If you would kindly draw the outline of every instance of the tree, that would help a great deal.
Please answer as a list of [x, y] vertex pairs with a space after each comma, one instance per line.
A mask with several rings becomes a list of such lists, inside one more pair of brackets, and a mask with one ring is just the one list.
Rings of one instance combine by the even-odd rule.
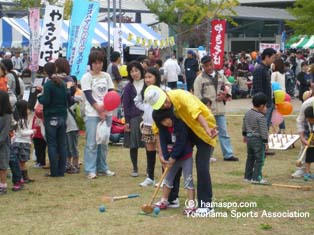
[[290, 14], [296, 18], [296, 20], [287, 21], [288, 26], [289, 26], [295, 30], [295, 34], [299, 35], [302, 34], [312, 35], [314, 32], [314, 20], [313, 16], [314, 8], [314, 1], [312, 0], [296, 0], [293, 6], [293, 8], [289, 8], [287, 9]]
[[[30, 8], [39, 7], [43, 7], [42, 3], [41, 5], [41, 0], [14, 0], [14, 3], [16, 3], [16, 5], [12, 7], [10, 7], [10, 10], [15, 10], [13, 9], [22, 10], [20, 9], [24, 10]], [[72, 4], [73, 4], [72, 0], [65, 0], [64, 5], [63, 3], [64, 9], [64, 19], [69, 19], [69, 18], [71, 14]], [[59, 5], [61, 4], [58, 4], [58, 0], [48, 0], [47, 2], [52, 5]]]
[[73, 1], [71, 0], [65, 0], [64, 5], [64, 19], [67, 20], [71, 17], [72, 8], [73, 4]]
[[195, 26], [208, 22], [208, 19], [218, 18], [222, 19], [226, 19], [232, 23], [234, 23], [231, 16], [236, 14], [233, 8], [239, 4], [238, 0], [221, 0], [217, 1], [203, 0], [144, 0], [145, 4], [151, 12], [158, 16], [159, 21], [166, 23], [171, 28], [175, 31], [177, 40], [177, 50], [180, 56], [182, 53], [182, 34], [185, 32], [193, 31]]
[[[16, 6], [20, 9], [24, 9], [36, 7], [41, 7], [41, 0], [14, 0], [14, 2], [18, 5]], [[56, 0], [48, 0], [48, 3], [50, 4], [54, 4], [58, 1]]]

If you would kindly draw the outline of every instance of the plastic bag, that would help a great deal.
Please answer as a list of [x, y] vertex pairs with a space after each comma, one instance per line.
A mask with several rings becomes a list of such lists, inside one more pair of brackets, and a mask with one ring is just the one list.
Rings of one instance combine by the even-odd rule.
[[99, 144], [108, 144], [109, 142], [111, 126], [108, 126], [106, 120], [105, 120], [98, 122], [96, 133], [96, 143]]

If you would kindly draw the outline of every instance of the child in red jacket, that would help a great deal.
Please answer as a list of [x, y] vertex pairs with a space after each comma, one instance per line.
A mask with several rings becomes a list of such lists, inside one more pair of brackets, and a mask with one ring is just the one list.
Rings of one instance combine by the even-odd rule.
[[33, 118], [32, 127], [32, 129], [36, 129], [36, 131], [34, 135], [33, 136], [33, 141], [36, 157], [36, 162], [35, 167], [42, 167], [46, 165], [46, 142], [44, 138], [44, 133], [43, 135], [42, 130], [44, 130], [43, 125], [43, 119], [39, 117], [36, 115], [36, 111]]

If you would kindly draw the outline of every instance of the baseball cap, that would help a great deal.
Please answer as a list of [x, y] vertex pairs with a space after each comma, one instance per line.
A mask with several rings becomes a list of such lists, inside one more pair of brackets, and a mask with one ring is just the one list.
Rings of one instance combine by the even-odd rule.
[[207, 55], [206, 55], [202, 57], [201, 62], [203, 64], [204, 64], [211, 61], [211, 57]]
[[151, 105], [154, 110], [159, 110], [163, 105], [166, 99], [166, 95], [164, 91], [157, 86], [153, 85], [151, 85], [147, 87], [144, 93], [144, 102], [149, 104], [150, 105]]

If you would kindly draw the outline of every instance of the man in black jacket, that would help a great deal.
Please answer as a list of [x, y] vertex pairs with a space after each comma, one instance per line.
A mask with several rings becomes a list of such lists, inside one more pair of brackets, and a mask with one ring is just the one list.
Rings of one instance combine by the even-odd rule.
[[[260, 92], [264, 93], [267, 97], [268, 98], [266, 106], [267, 106], [266, 121], [267, 119], [267, 127], [269, 128], [271, 124], [271, 120], [272, 112], [274, 107], [272, 97], [271, 76], [270, 66], [274, 61], [276, 53], [275, 49], [270, 48], [266, 48], [262, 53], [261, 58], [262, 56], [262, 60], [261, 64], [257, 65], [253, 73], [253, 95], [259, 92]], [[270, 155], [272, 155], [275, 153], [269, 152], [266, 153]]]
[[188, 50], [187, 55], [187, 57], [184, 62], [185, 76], [186, 76], [187, 88], [188, 91], [193, 91], [193, 87], [194, 81], [197, 75], [197, 73], [199, 70], [199, 64], [197, 60], [195, 59], [193, 50]]

